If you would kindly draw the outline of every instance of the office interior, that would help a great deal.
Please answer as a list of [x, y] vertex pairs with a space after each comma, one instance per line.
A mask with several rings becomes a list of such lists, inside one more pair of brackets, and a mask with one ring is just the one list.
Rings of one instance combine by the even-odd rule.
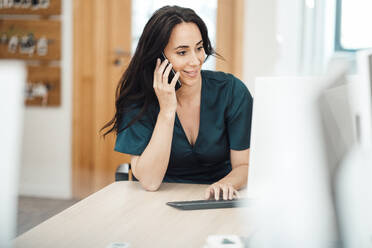
[[[53, 66], [59, 68], [59, 90], [54, 97], [51, 92], [56, 88], [50, 87], [50, 97], [57, 101], [49, 104], [42, 101], [42, 96], [36, 96], [39, 100], [25, 100], [22, 122], [22, 133], [19, 157], [19, 168], [16, 187], [19, 197], [25, 199], [36, 199], [35, 206], [47, 199], [55, 200], [60, 205], [67, 201], [66, 207], [96, 192], [115, 181], [115, 173], [119, 165], [130, 162], [129, 156], [113, 152], [115, 137], [112, 135], [103, 140], [99, 129], [112, 117], [114, 104], [114, 93], [116, 85], [130, 59], [143, 27], [153, 11], [164, 5], [178, 5], [192, 8], [205, 20], [211, 36], [212, 44], [226, 61], [213, 58], [207, 62], [207, 69], [218, 70], [234, 74], [244, 82], [254, 98], [256, 87], [255, 82], [257, 77], [323, 77], [329, 75], [332, 63], [340, 61], [348, 64], [346, 79], [357, 82], [359, 74], [357, 62], [357, 52], [372, 47], [372, 36], [367, 32], [372, 6], [368, 1], [332, 0], [210, 0], [206, 1], [150, 0], [95, 1], [85, 0], [60, 0], [60, 14], [42, 15], [7, 13], [4, 5], [0, 12], [0, 28], [3, 20], [26, 20], [59, 21], [59, 33], [56, 39], [60, 44], [58, 56], [49, 60], [39, 59], [30, 59], [31, 55], [15, 58], [31, 66]], [[5, 50], [1, 50], [0, 60], [9, 59], [5, 54]], [[56, 206], [57, 212], [64, 210]]]

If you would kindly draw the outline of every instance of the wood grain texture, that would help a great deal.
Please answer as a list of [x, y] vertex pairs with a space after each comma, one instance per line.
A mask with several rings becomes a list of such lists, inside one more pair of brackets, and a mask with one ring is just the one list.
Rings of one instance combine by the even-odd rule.
[[48, 8], [37, 8], [39, 9], [25, 8], [20, 7], [18, 8], [13, 7], [11, 8], [4, 8], [0, 9], [0, 14], [8, 14], [27, 15], [41, 15], [45, 16], [54, 15], [60, 15], [61, 13], [61, 1], [63, 0], [50, 0], [50, 4]]
[[91, 134], [93, 129], [92, 125], [94, 116], [93, 115], [94, 103], [93, 94], [94, 74], [93, 76], [94, 68], [92, 34], [94, 29], [93, 24], [94, 17], [93, 14], [93, 6], [85, 0], [75, 0], [73, 3], [74, 11], [73, 32], [74, 36], [73, 61], [73, 131], [72, 158], [72, 192], [74, 197], [82, 198], [92, 193], [93, 156], [93, 143], [94, 138]]
[[[109, 5], [108, 14], [110, 22], [110, 26], [116, 26], [118, 29], [108, 29], [108, 34], [110, 38], [108, 41], [109, 52], [107, 61], [108, 71], [106, 88], [108, 92], [104, 95], [108, 97], [106, 102], [105, 113], [105, 119], [102, 121], [106, 122], [114, 116], [115, 110], [115, 94], [116, 88], [121, 77], [129, 63], [131, 58], [130, 54], [131, 48], [131, 1], [127, 0], [126, 1], [120, 0], [111, 0], [111, 5]], [[106, 137], [106, 153], [107, 158], [106, 163], [100, 165], [108, 168], [104, 171], [107, 171], [104, 186], [112, 182], [117, 166], [124, 163], [130, 163], [130, 156], [117, 152], [113, 150], [116, 138], [114, 134]], [[115, 60], [120, 61], [120, 65], [115, 65]], [[123, 14], [128, 15], [123, 18]], [[119, 56], [118, 52], [123, 52]], [[122, 22], [126, 22], [125, 26]]]
[[[115, 135], [108, 135], [104, 140], [99, 131], [113, 116], [115, 109], [115, 90], [121, 76], [129, 62], [130, 55], [117, 57], [116, 50], [129, 52], [131, 41], [131, 0], [90, 1], [86, 0], [75, 0], [74, 5], [74, 112], [73, 177], [73, 196], [78, 197], [84, 197], [98, 190], [114, 181], [115, 170], [120, 163], [129, 163], [129, 156], [112, 151], [114, 150]], [[116, 59], [121, 61], [120, 65], [113, 64]]]
[[222, 71], [234, 74], [237, 78], [242, 78], [243, 50], [244, 15], [244, 0], [218, 0], [217, 17], [216, 48], [217, 52], [221, 54], [225, 59], [225, 61], [218, 59], [216, 62], [216, 70]]
[[233, 60], [234, 66], [233, 71], [234, 69], [234, 75], [239, 78], [243, 80], [243, 49], [244, 43], [243, 45], [244, 37], [244, 8], [245, 10], [244, 4], [245, 0], [235, 0], [234, 3], [235, 3], [234, 8], [234, 32], [233, 49], [234, 55]]
[[[48, 96], [46, 106], [60, 106], [61, 102], [61, 86], [60, 81], [61, 75], [61, 71], [59, 67], [43, 66], [27, 66], [27, 73], [28, 75], [27, 82], [33, 84], [41, 83], [45, 84], [49, 84], [51, 87], [50, 91], [48, 92]], [[31, 106], [42, 106], [42, 98], [38, 97], [33, 99], [28, 99], [25, 101], [26, 105]]]
[[143, 189], [138, 182], [116, 182], [74, 205], [70, 208], [57, 215], [15, 239], [14, 247], [36, 247], [40, 248], [47, 247], [106, 247], [113, 242], [129, 242], [131, 247], [175, 247], [179, 248], [186, 247], [202, 247], [208, 235], [219, 234], [235, 234], [243, 236], [249, 236], [254, 228], [246, 222], [250, 208], [217, 209], [205, 210], [184, 211], [172, 208], [165, 203], [171, 201], [202, 199], [207, 185], [183, 184], [163, 184], [158, 192], [148, 192]]

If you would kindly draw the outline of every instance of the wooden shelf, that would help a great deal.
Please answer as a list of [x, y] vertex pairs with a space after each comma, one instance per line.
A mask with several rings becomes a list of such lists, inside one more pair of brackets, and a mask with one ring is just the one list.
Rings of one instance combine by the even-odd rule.
[[[37, 7], [39, 8], [12, 5], [12, 7], [6, 7], [2, 6], [0, 10], [0, 59], [20, 59], [28, 62], [27, 70], [28, 74], [27, 79], [27, 87], [28, 93], [25, 97], [25, 104], [28, 106], [60, 106], [61, 102], [61, 70], [59, 66], [49, 66], [52, 64], [57, 64], [61, 59], [61, 22], [60, 18], [55, 18], [51, 19], [50, 16], [60, 16], [62, 12], [61, 6], [63, 0], [50, 0], [48, 8]], [[14, 46], [10, 49], [14, 51], [9, 51], [9, 43]]]
[[5, 8], [0, 9], [0, 14], [9, 14], [14, 15], [12, 14], [21, 15], [40, 15], [44, 16], [55, 15], [60, 15], [61, 13], [61, 0], [50, 0], [50, 4], [48, 8], [40, 8], [36, 9], [28, 8], [17, 7]]
[[[49, 84], [51, 88], [48, 95], [46, 106], [60, 106], [61, 102], [61, 86], [60, 81], [61, 75], [59, 67], [43, 66], [27, 66], [28, 75], [27, 82], [33, 84], [41, 83], [44, 84]], [[25, 100], [25, 104], [29, 106], [42, 106], [42, 97], [37, 97], [31, 100]]]
[[8, 38], [9, 40], [11, 35], [17, 35], [20, 40], [20, 37], [29, 33], [33, 33], [36, 40], [40, 39], [42, 37], [46, 37], [48, 40], [48, 53], [44, 56], [39, 56], [36, 52], [31, 55], [27, 54], [23, 54], [19, 52], [19, 44], [16, 53], [10, 53], [8, 50], [8, 44], [0, 44], [0, 58], [14, 59], [35, 60], [60, 60], [61, 56], [61, 24], [59, 20], [0, 20], [0, 34], [7, 33]]

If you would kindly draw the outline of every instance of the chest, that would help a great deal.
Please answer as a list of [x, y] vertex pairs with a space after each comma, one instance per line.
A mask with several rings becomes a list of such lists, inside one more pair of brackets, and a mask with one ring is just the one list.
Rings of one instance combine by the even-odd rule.
[[200, 106], [196, 106], [192, 107], [185, 107], [181, 108], [181, 107], [177, 108], [177, 115], [178, 117], [184, 132], [188, 140], [191, 145], [194, 145], [198, 136], [200, 125]]
[[213, 164], [219, 161], [224, 161], [229, 158], [229, 149], [228, 134], [223, 115], [212, 111], [205, 112], [205, 106], [200, 110], [196, 108], [186, 111], [180, 111], [177, 109], [177, 118], [173, 135], [170, 160], [170, 164], [174, 165], [174, 164], [186, 166], [201, 165], [201, 164], [206, 165]]

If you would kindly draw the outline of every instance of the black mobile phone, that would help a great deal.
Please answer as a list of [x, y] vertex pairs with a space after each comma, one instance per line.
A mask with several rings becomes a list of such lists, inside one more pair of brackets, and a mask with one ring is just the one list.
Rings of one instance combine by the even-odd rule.
[[[174, 68], [172, 68], [169, 74], [168, 79], [168, 83], [170, 84], [176, 73], [175, 72], [173, 69]], [[181, 87], [181, 83], [179, 79], [178, 79], [175, 86], [175, 90], [177, 90]], [[162, 62], [166, 59], [167, 59], [164, 53], [162, 51], [161, 58], [161, 62]], [[168, 63], [169, 65], [169, 62]]]

